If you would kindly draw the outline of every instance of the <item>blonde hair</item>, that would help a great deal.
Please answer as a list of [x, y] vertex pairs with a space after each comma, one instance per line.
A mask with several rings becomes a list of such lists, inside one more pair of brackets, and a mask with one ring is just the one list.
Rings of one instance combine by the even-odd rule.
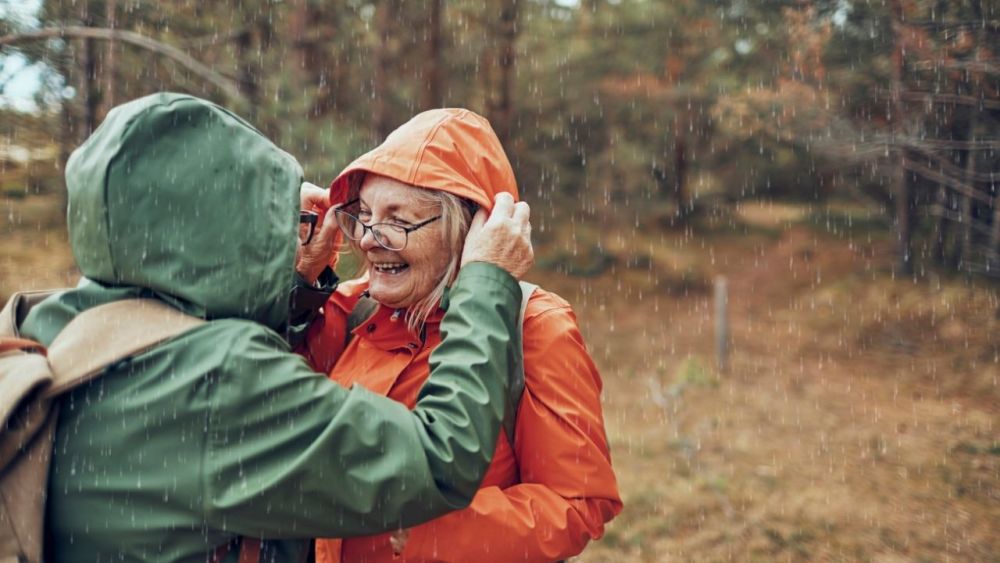
[[[406, 308], [405, 318], [408, 329], [419, 334], [422, 330], [427, 318], [440, 306], [440, 301], [446, 289], [458, 275], [464, 242], [469, 229], [476, 204], [447, 192], [408, 185], [414, 190], [417, 207], [439, 208], [441, 216], [440, 222], [441, 226], [440, 245], [441, 250], [449, 253], [449, 260], [437, 283], [428, 295]], [[359, 259], [359, 273], [367, 272], [371, 265], [360, 248], [360, 241], [350, 241], [350, 246]], [[356, 173], [350, 179], [350, 199], [356, 198], [367, 173]]]

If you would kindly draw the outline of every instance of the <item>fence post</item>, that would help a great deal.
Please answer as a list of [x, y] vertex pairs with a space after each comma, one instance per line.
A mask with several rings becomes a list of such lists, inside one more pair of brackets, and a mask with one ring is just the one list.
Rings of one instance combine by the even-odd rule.
[[728, 369], [728, 360], [730, 341], [729, 332], [727, 279], [723, 276], [717, 276], [714, 284], [715, 306], [715, 347], [717, 367], [720, 373], [725, 373]]

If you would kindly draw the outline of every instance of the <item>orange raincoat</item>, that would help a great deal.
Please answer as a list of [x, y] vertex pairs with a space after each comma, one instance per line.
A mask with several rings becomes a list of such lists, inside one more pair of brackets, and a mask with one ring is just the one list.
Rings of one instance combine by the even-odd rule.
[[[317, 562], [326, 563], [337, 561], [554, 561], [580, 553], [590, 539], [602, 536], [604, 524], [620, 512], [622, 505], [610, 460], [600, 401], [601, 378], [587, 351], [570, 305], [559, 297], [538, 288], [528, 303], [523, 326], [525, 389], [520, 402], [514, 439], [499, 439], [488, 473], [470, 507], [413, 528], [394, 541], [403, 552], [395, 558], [390, 534], [317, 542]], [[495, 195], [504, 191], [518, 197], [514, 175], [497, 137], [485, 119], [467, 110], [448, 109], [423, 112], [391, 134], [383, 144], [348, 166], [331, 184], [331, 202], [346, 201], [350, 175], [363, 170], [424, 188], [442, 190], [472, 200], [489, 210]], [[357, 328], [345, 350], [346, 318], [367, 286], [366, 278], [343, 284], [326, 304], [322, 317], [310, 329], [304, 353], [316, 369], [347, 386], [357, 383], [412, 407], [429, 372], [428, 357], [440, 341], [439, 326], [443, 313], [440, 309], [426, 320], [424, 340], [407, 329], [405, 321], [384, 305]]]

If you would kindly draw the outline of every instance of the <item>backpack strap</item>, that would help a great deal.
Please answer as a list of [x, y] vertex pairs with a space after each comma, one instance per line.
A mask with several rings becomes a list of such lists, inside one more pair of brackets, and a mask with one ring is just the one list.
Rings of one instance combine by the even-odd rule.
[[528, 303], [532, 295], [539, 286], [523, 281], [519, 281], [522, 295], [517, 326], [519, 331], [520, 353], [516, 355], [508, 393], [508, 400], [503, 423], [503, 428], [509, 443], [513, 447], [516, 427], [517, 416], [520, 403], [525, 387], [523, 344], [524, 333], [523, 326]]
[[55, 397], [75, 388], [101, 374], [108, 367], [147, 350], [162, 342], [205, 323], [205, 321], [186, 314], [156, 299], [141, 298], [120, 300], [97, 306], [80, 313], [60, 332], [48, 349], [49, 360], [54, 376], [53, 384], [44, 391], [45, 397]]
[[358, 300], [348, 316], [345, 331], [345, 349], [352, 339], [353, 331], [371, 316], [379, 306], [378, 302], [371, 298], [366, 290]]
[[18, 327], [33, 305], [56, 292], [37, 292], [26, 296], [17, 293], [0, 312], [0, 343], [6, 342], [9, 349], [2, 353], [0, 364], [0, 426], [4, 430], [0, 434], [0, 560], [43, 561], [45, 493], [59, 406], [57, 396], [101, 374], [105, 368], [205, 322], [185, 315], [161, 302], [150, 299], [132, 299], [114, 302], [89, 309], [76, 316], [53, 341], [46, 357], [43, 346], [21, 339]]
[[6, 304], [0, 312], [0, 337], [16, 338], [20, 336], [18, 327], [21, 325], [31, 308], [51, 296], [65, 291], [65, 289], [18, 292], [11, 296]]

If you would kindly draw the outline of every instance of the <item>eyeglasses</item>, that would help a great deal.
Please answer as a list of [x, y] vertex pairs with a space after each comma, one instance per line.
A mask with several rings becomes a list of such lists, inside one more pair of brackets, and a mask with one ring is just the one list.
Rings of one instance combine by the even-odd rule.
[[312, 211], [300, 211], [299, 224], [299, 240], [303, 246], [308, 245], [313, 237], [316, 225], [320, 214]]
[[406, 227], [390, 223], [377, 223], [370, 225], [366, 225], [357, 217], [343, 210], [345, 208], [358, 202], [359, 198], [344, 204], [336, 213], [338, 224], [345, 236], [351, 240], [357, 241], [362, 239], [367, 231], [371, 231], [373, 237], [378, 244], [389, 251], [399, 251], [404, 249], [408, 242], [408, 235], [442, 217], [439, 215], [412, 226]]

